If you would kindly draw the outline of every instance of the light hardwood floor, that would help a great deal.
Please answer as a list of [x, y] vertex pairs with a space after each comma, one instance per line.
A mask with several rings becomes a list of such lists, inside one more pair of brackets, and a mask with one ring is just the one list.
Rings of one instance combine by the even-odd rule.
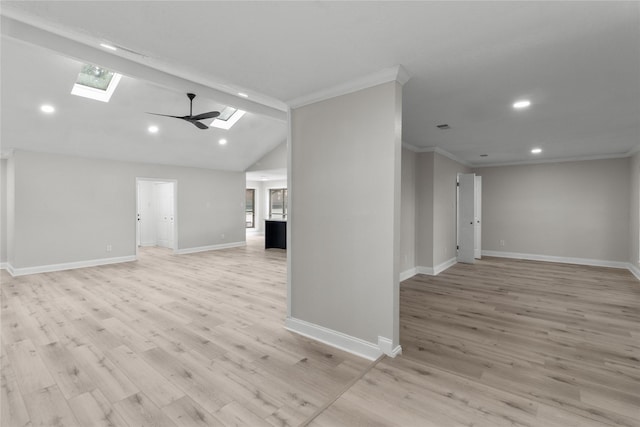
[[490, 258], [486, 258], [474, 265], [458, 264], [436, 277], [420, 275], [401, 283], [401, 331], [402, 357], [383, 360], [313, 422], [312, 426], [354, 425], [451, 426], [527, 426], [554, 427], [591, 426], [640, 426], [640, 283], [626, 270]]
[[212, 426], [221, 425], [318, 426], [391, 425], [414, 426], [640, 426], [640, 284], [627, 271], [488, 258], [473, 266], [458, 264], [437, 277], [417, 276], [401, 285], [401, 357], [369, 362], [283, 330], [286, 305], [286, 258], [283, 250], [264, 250], [261, 239], [252, 238], [244, 248], [177, 256], [160, 249], [142, 250], [139, 262], [11, 278], [2, 271], [1, 296], [2, 426]]
[[293, 426], [301, 424], [339, 394], [370, 366], [371, 362], [286, 331], [283, 327], [286, 310], [286, 256], [283, 250], [264, 250], [264, 240], [253, 238], [246, 247], [187, 255], [175, 256], [166, 250], [151, 248], [141, 250], [138, 262], [11, 278], [2, 271], [2, 397], [1, 427], [26, 426], [214, 426], [218, 425], [267, 426]]

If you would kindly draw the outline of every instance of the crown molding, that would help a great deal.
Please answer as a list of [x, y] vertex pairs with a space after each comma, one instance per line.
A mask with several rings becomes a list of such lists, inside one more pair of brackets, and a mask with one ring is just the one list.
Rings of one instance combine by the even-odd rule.
[[602, 155], [594, 156], [584, 156], [550, 159], [530, 160], [513, 162], [509, 162], [485, 164], [473, 164], [472, 167], [477, 168], [509, 166], [532, 165], [541, 164], [572, 162], [589, 161], [601, 160], [618, 159], [629, 157], [631, 152], [623, 154]]
[[626, 156], [632, 156], [637, 153], [640, 152], [640, 144], [639, 144], [633, 148], [626, 153]]
[[15, 152], [15, 149], [11, 148], [7, 149], [4, 149], [0, 150], [0, 159], [4, 159], [2, 160], [8, 159], [13, 157]]
[[347, 82], [306, 95], [296, 98], [286, 103], [292, 108], [297, 108], [343, 95], [351, 93], [381, 84], [389, 82], [396, 81], [403, 85], [409, 80], [410, 76], [404, 67], [397, 65]]
[[402, 141], [402, 146], [407, 149], [416, 153], [433, 152], [439, 154], [452, 160], [465, 166], [470, 167], [474, 167], [474, 165], [456, 156], [445, 150], [438, 147], [432, 147], [434, 146], [426, 147], [419, 147]]

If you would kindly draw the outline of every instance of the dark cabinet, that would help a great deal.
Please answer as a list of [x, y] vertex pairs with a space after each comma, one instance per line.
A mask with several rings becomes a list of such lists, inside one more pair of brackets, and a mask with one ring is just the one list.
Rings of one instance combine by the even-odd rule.
[[272, 248], [277, 248], [286, 249], [286, 232], [287, 222], [282, 220], [265, 220], [265, 249]]

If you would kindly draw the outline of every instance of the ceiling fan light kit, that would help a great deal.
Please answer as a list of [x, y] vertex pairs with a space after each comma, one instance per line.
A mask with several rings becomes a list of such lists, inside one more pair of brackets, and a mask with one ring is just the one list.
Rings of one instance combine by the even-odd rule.
[[195, 115], [193, 115], [193, 99], [197, 96], [192, 93], [187, 93], [187, 97], [189, 98], [190, 102], [190, 112], [188, 116], [177, 116], [164, 114], [154, 113], [147, 113], [149, 114], [180, 119], [184, 120], [192, 124], [200, 129], [205, 130], [209, 128], [208, 126], [200, 122], [200, 120], [211, 119], [218, 117], [221, 113], [217, 111], [212, 111]]

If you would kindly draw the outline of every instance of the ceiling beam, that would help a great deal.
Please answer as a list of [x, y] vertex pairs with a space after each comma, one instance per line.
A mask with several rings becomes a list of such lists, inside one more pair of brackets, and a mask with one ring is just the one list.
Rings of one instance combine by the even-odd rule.
[[286, 104], [273, 100], [270, 104], [281, 104], [276, 107], [253, 101], [177, 75], [146, 64], [105, 51], [87, 44], [20, 21], [2, 14], [0, 24], [0, 29], [2, 36], [45, 48], [80, 61], [96, 64], [127, 76], [181, 92], [191, 92], [229, 106], [282, 121], [287, 121]]

